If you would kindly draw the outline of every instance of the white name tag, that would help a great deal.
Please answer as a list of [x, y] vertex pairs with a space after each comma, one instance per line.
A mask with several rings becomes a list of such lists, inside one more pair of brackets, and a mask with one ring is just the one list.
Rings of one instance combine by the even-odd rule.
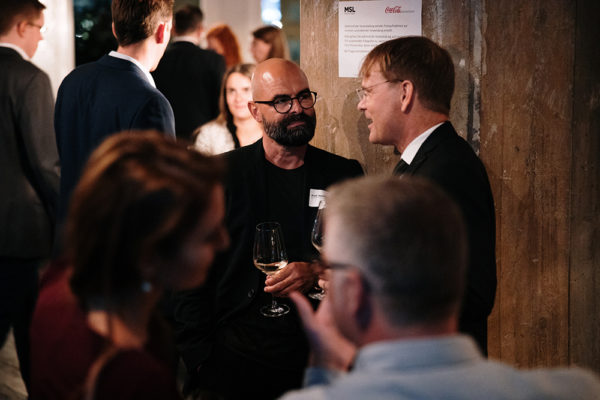
[[325, 199], [327, 192], [324, 190], [314, 189], [310, 189], [309, 196], [309, 207], [318, 207], [320, 202], [321, 201], [325, 201]]

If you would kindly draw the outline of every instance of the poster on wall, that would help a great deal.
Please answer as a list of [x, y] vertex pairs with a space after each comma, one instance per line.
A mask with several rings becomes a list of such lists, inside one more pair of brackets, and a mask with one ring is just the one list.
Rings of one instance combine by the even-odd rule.
[[374, 1], [339, 1], [339, 36], [338, 55], [339, 77], [357, 77], [360, 66], [364, 58], [370, 50], [382, 42], [402, 36], [420, 36], [422, 32], [421, 18], [422, 0], [378, 0]]

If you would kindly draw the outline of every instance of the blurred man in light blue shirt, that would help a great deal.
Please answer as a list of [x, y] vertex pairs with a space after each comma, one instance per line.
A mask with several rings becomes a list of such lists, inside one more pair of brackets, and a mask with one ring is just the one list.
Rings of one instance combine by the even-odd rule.
[[485, 359], [471, 337], [458, 333], [458, 322], [464, 290], [468, 250], [465, 225], [459, 208], [441, 189], [423, 178], [409, 177], [368, 177], [339, 184], [330, 188], [325, 213], [323, 264], [331, 269], [327, 296], [315, 314], [303, 295], [293, 293], [313, 351], [305, 377], [305, 389], [287, 394], [285, 400], [321, 399], [597, 399], [600, 392], [600, 381], [591, 373], [577, 368], [565, 369], [519, 371], [507, 365]]

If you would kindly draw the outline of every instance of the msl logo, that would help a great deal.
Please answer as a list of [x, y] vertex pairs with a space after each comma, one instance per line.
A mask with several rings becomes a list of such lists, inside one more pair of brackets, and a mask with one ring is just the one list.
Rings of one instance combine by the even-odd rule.
[[345, 6], [344, 9], [344, 13], [348, 13], [353, 14], [356, 12], [354, 6]]

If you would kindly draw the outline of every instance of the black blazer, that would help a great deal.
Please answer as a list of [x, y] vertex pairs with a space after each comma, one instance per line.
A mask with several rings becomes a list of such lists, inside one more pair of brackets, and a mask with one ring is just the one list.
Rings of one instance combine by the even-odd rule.
[[50, 254], [57, 206], [60, 169], [52, 122], [54, 103], [49, 79], [46, 74], [30, 62], [23, 59], [18, 52], [10, 48], [0, 47], [0, 91], [2, 98], [0, 105], [0, 257], [29, 259], [45, 257]]
[[190, 42], [184, 41], [177, 41], [169, 45], [156, 70], [152, 73], [158, 89], [163, 93], [173, 107], [176, 124], [176, 134], [178, 139], [190, 140], [192, 132], [201, 125], [217, 117], [219, 113], [219, 99], [221, 84], [225, 68], [225, 62], [222, 56], [212, 51], [203, 49]]
[[[250, 305], [265, 278], [263, 274], [253, 266], [252, 255], [252, 246], [256, 224], [263, 221], [267, 211], [265, 172], [266, 162], [262, 141], [223, 154], [229, 168], [225, 186], [226, 194], [226, 224], [230, 237], [230, 248], [224, 253], [218, 256], [213, 265], [207, 281], [203, 288], [178, 294], [175, 303], [175, 320], [178, 346], [189, 370], [194, 371], [208, 357], [214, 338], [214, 332], [234, 314]], [[306, 174], [304, 228], [306, 233], [305, 248], [311, 248], [310, 233], [317, 208], [308, 207], [309, 189], [326, 189], [330, 184], [363, 174], [362, 168], [356, 160], [350, 160], [308, 145], [305, 157]]]
[[[435, 130], [422, 145], [412, 162], [403, 173], [427, 178], [440, 186], [457, 202], [465, 218], [468, 236], [470, 261], [467, 273], [467, 285], [460, 320], [460, 330], [473, 336], [485, 353], [487, 346], [487, 318], [493, 308], [496, 286], [495, 235], [495, 211], [491, 189], [485, 167], [467, 142], [457, 134], [450, 122], [446, 122]], [[395, 173], [402, 174], [396, 166]]]

